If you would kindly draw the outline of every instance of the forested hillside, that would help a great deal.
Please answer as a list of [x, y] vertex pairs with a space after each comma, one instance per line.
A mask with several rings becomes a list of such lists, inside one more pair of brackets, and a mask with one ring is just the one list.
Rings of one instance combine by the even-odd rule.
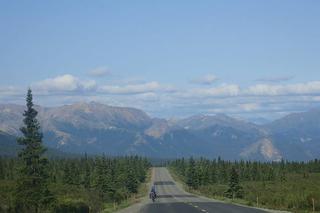
[[170, 169], [183, 181], [192, 192], [199, 193], [211, 197], [222, 199], [230, 199], [247, 205], [294, 211], [312, 211], [314, 202], [314, 209], [320, 211], [320, 161], [316, 159], [308, 162], [288, 162], [284, 161], [278, 162], [264, 162], [238, 161], [232, 162], [219, 159], [218, 160], [196, 159], [191, 158], [189, 159], [180, 159], [170, 162]]
[[[48, 187], [53, 197], [53, 201], [47, 210], [52, 212], [71, 212], [83, 210], [81, 212], [97, 212], [102, 210], [108, 206], [118, 205], [136, 193], [140, 184], [145, 180], [148, 168], [151, 166], [146, 159], [138, 157], [126, 157], [110, 158], [105, 156], [91, 157], [84, 156], [80, 158], [66, 159], [53, 159], [49, 161], [48, 170], [49, 177], [48, 182]], [[17, 170], [19, 163], [18, 159], [8, 158], [0, 158], [0, 212], [17, 212], [15, 202], [16, 198], [15, 193], [16, 182], [19, 177]]]

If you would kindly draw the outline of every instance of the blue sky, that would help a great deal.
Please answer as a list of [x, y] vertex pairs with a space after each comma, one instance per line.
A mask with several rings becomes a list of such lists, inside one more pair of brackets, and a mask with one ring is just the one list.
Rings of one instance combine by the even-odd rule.
[[306, 110], [319, 106], [320, 96], [320, 2], [315, 0], [261, 1], [135, 1], [11, 1], [0, 1], [0, 103], [23, 103], [23, 96], [27, 87], [31, 86], [37, 96], [38, 103], [47, 106], [67, 104], [80, 101], [97, 101], [113, 105], [139, 107], [154, 116], [167, 117], [181, 117], [199, 113], [204, 114], [225, 113], [241, 117], [260, 117], [275, 118], [294, 111]]

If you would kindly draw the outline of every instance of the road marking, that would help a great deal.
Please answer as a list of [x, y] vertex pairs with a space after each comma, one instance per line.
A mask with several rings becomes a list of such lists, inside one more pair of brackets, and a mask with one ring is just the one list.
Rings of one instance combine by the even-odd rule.
[[199, 207], [200, 206], [195, 205], [192, 203], [185, 203], [188, 204], [196, 208], [197, 208], [203, 212], [208, 213], [208, 211]]

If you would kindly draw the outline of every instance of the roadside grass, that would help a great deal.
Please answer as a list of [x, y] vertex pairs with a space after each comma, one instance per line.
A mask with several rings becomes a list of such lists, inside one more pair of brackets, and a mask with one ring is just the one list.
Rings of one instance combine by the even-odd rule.
[[312, 199], [314, 199], [316, 212], [320, 212], [320, 173], [311, 173], [307, 178], [302, 175], [304, 174], [288, 174], [287, 180], [283, 182], [279, 181], [252, 181], [240, 182], [244, 190], [244, 199], [234, 199], [234, 200], [224, 197], [224, 192], [227, 190], [228, 186], [224, 184], [213, 184], [201, 186], [196, 190], [192, 189], [185, 184], [182, 177], [179, 176], [174, 170], [169, 168], [171, 174], [175, 181], [177, 181], [187, 191], [194, 194], [218, 200], [225, 202], [267, 209], [275, 209], [285, 211], [290, 211], [299, 213], [306, 212], [312, 212]]
[[146, 179], [144, 183], [140, 184], [138, 188], [138, 192], [135, 194], [134, 194], [127, 199], [123, 201], [119, 204], [118, 205], [114, 203], [105, 203], [104, 206], [102, 213], [111, 213], [128, 207], [136, 203], [137, 203], [141, 202], [144, 197], [145, 197], [149, 189], [149, 183], [151, 180], [152, 172], [152, 168], [150, 168], [147, 173]]

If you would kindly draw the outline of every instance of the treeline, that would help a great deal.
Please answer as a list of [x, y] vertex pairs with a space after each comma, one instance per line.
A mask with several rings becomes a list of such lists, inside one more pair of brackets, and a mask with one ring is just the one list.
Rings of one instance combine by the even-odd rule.
[[188, 159], [181, 158], [171, 162], [170, 165], [178, 174], [185, 178], [186, 183], [195, 189], [202, 185], [217, 183], [221, 183], [223, 184], [228, 183], [231, 175], [232, 168], [236, 169], [240, 181], [285, 181], [288, 173], [294, 173], [303, 174], [306, 178], [311, 173], [320, 173], [320, 161], [317, 159], [307, 162], [291, 162], [282, 160], [281, 162], [267, 162], [245, 161], [225, 161], [220, 159], [220, 158], [212, 160], [201, 158], [197, 160], [192, 158]]
[[[96, 212], [102, 209], [105, 203], [114, 203], [118, 204], [125, 200], [133, 194], [137, 192], [140, 183], [145, 181], [147, 171], [150, 165], [147, 159], [135, 156], [129, 157], [120, 157], [112, 158], [104, 156], [90, 157], [85, 156], [80, 158], [66, 159], [52, 159], [48, 161], [48, 170], [47, 168], [49, 188], [54, 199], [48, 211], [63, 212], [73, 211], [71, 209], [83, 209], [84, 212], [89, 211]], [[2, 188], [0, 191], [0, 212], [23, 212], [23, 209], [18, 210], [16, 204], [15, 192], [16, 183], [20, 174], [18, 169], [21, 163], [17, 158], [0, 158], [0, 180]], [[91, 199], [88, 195], [92, 196], [96, 199]]]
[[191, 158], [187, 159], [182, 158], [170, 162], [169, 166], [186, 184], [191, 190], [195, 190], [210, 196], [217, 197], [239, 198], [249, 201], [244, 204], [255, 205], [263, 205], [269, 207], [287, 209], [312, 209], [314, 204], [316, 208], [320, 208], [320, 190], [318, 189], [320, 181], [320, 161], [317, 159], [307, 162], [291, 162], [283, 160], [279, 162], [232, 161], [226, 161], [219, 158], [212, 160], [202, 158], [198, 159]]

